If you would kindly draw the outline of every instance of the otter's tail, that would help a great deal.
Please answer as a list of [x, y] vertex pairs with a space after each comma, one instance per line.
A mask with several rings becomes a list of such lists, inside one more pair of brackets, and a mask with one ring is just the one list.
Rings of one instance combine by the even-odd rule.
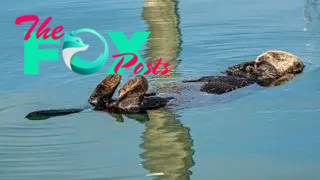
[[52, 117], [61, 116], [77, 113], [84, 111], [92, 110], [90, 109], [82, 109], [78, 108], [80, 109], [64, 109], [46, 110], [42, 110], [31, 112], [24, 117], [30, 120], [43, 120], [48, 119]]

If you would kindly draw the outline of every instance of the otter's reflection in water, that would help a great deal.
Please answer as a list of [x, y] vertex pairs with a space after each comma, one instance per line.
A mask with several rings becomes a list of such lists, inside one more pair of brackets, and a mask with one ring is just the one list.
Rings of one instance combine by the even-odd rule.
[[[162, 64], [167, 62], [170, 64], [169, 68], [172, 68], [167, 75], [161, 76], [155, 83], [161, 83], [162, 80], [174, 79], [178, 75], [176, 70], [180, 60], [178, 59], [181, 51], [181, 42], [182, 44], [180, 29], [179, 27], [180, 19], [178, 12], [178, 2], [175, 0], [145, 0], [143, 9], [142, 16], [148, 26], [148, 31], [151, 32], [147, 42], [147, 45], [145, 55], [147, 56], [148, 62], [157, 63], [161, 57], [162, 59]], [[159, 75], [156, 76], [159, 77]]]
[[156, 177], [160, 180], [186, 180], [190, 179], [191, 172], [190, 169], [194, 164], [193, 157], [194, 150], [192, 149], [193, 141], [190, 135], [190, 129], [186, 127], [178, 120], [178, 116], [165, 110], [154, 110], [144, 114], [123, 114], [111, 115], [119, 122], [124, 122], [125, 117], [139, 122], [145, 124], [145, 130], [142, 136], [143, 143], [139, 146], [146, 151], [139, 155], [143, 160], [143, 167], [149, 171], [149, 175], [152, 175]]
[[[140, 147], [146, 150], [140, 155], [144, 160], [143, 165], [149, 172], [151, 174], [158, 174], [158, 179], [169, 180], [185, 180], [190, 179], [191, 170], [189, 170], [194, 164], [192, 157], [193, 153], [192, 146], [192, 140], [189, 132], [189, 128], [183, 126], [177, 118], [177, 116], [166, 111], [149, 111], [147, 117], [149, 121], [145, 121], [146, 129], [142, 136], [143, 142]], [[161, 57], [162, 59], [162, 64], [167, 62], [170, 64], [169, 68], [172, 68], [167, 75], [161, 76], [158, 75], [157, 78], [151, 78], [151, 83], [155, 85], [156, 89], [165, 81], [170, 80], [175, 80], [179, 74], [177, 71], [177, 67], [180, 62], [179, 57], [181, 50], [181, 46], [182, 42], [179, 24], [180, 24], [180, 18], [178, 10], [178, 2], [175, 0], [145, 0], [142, 17], [148, 25], [148, 31], [151, 32], [147, 42], [146, 55], [149, 63], [157, 63]]]
[[183, 126], [179, 121], [175, 115], [165, 111], [148, 111], [149, 121], [145, 122], [146, 129], [142, 136], [143, 142], [140, 147], [146, 150], [141, 154], [141, 158], [145, 159], [143, 165], [151, 174], [161, 173], [162, 175], [157, 177], [158, 179], [171, 180], [185, 180], [190, 179], [191, 170], [190, 172], [189, 170], [194, 164], [192, 157], [193, 153], [192, 146], [192, 141], [191, 137], [189, 133], [189, 128]]

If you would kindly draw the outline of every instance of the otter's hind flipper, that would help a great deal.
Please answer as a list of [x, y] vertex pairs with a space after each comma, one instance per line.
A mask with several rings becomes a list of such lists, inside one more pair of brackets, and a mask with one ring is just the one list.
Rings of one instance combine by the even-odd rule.
[[88, 100], [89, 103], [97, 109], [103, 109], [109, 104], [114, 93], [116, 89], [120, 83], [121, 79], [121, 75], [109, 75], [99, 84], [96, 87], [90, 96]]
[[141, 103], [148, 89], [148, 83], [146, 78], [142, 76], [136, 76], [135, 78], [128, 81], [119, 91], [119, 98], [111, 105], [110, 106], [111, 109], [114, 109], [118, 111], [125, 112], [135, 113], [140, 111], [139, 106]]

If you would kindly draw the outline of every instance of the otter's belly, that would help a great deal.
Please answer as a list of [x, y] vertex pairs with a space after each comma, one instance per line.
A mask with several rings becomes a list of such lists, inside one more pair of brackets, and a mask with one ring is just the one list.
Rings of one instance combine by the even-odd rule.
[[173, 97], [173, 99], [169, 101], [168, 108], [178, 110], [186, 108], [194, 108], [208, 106], [223, 104], [228, 102], [233, 101], [252, 94], [262, 89], [263, 88], [257, 85], [253, 85], [235, 90], [230, 92], [219, 95], [202, 92], [200, 90], [202, 83], [191, 83], [186, 85], [185, 85], [180, 88], [175, 90], [174, 92], [162, 91], [159, 92], [159, 96], [166, 97]]

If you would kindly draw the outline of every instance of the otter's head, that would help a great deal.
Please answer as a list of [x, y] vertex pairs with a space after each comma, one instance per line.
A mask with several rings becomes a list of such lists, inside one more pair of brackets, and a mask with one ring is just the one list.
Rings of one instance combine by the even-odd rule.
[[257, 66], [262, 64], [267, 63], [273, 66], [276, 70], [279, 75], [282, 76], [286, 74], [298, 74], [302, 72], [305, 66], [298, 56], [296, 56], [288, 52], [276, 50], [271, 50], [273, 51], [268, 51], [264, 53], [257, 57], [256, 62]]
[[305, 66], [301, 60], [300, 59], [300, 58], [288, 52], [282, 51], [275, 50], [271, 51], [268, 51], [264, 53], [257, 57], [255, 65], [254, 72], [253, 73], [257, 76], [259, 80], [259, 84], [265, 86], [269, 86], [279, 79], [290, 76], [291, 77], [302, 72]]
[[99, 109], [106, 107], [110, 102], [113, 95], [116, 89], [121, 81], [121, 75], [109, 75], [99, 84], [97, 86], [92, 93], [89, 98], [88, 101], [91, 105]]

